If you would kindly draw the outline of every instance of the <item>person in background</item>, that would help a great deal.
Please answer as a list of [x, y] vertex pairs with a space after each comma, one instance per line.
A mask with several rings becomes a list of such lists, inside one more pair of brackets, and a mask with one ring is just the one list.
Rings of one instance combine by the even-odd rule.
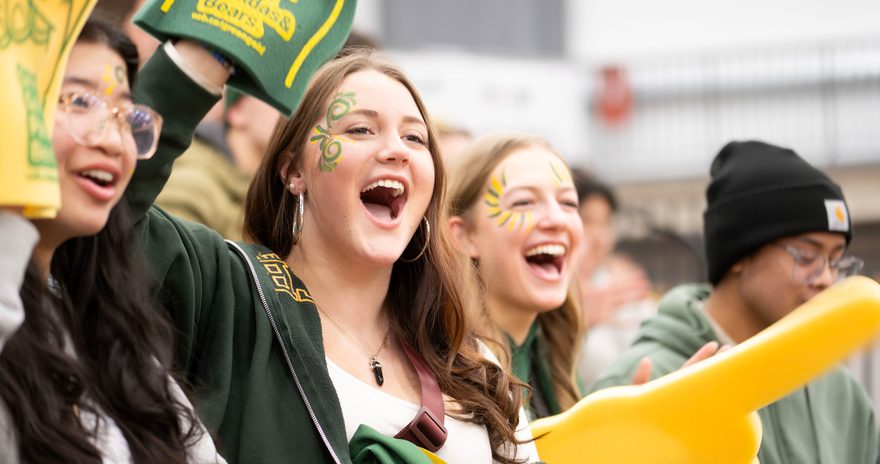
[[461, 249], [476, 265], [469, 285], [479, 289], [484, 326], [497, 327], [503, 341], [498, 351], [499, 357], [508, 361], [515, 376], [531, 388], [527, 411], [531, 419], [557, 414], [571, 407], [582, 395], [575, 373], [575, 362], [580, 344], [581, 320], [577, 297], [571, 286], [578, 261], [583, 232], [578, 212], [578, 199], [568, 166], [555, 149], [545, 139], [529, 134], [499, 133], [478, 139], [463, 153], [451, 178], [448, 212], [450, 216], [449, 225]]
[[237, 240], [242, 238], [243, 216], [243, 207], [248, 187], [265, 153], [277, 122], [281, 119], [279, 112], [268, 104], [256, 98], [227, 88], [225, 98], [224, 125], [203, 120], [197, 129], [193, 143], [184, 155], [177, 160], [175, 168], [164, 189], [157, 200], [156, 204], [175, 216], [203, 224], [215, 230], [227, 239]]
[[450, 172], [454, 172], [457, 165], [468, 146], [474, 139], [473, 134], [467, 129], [448, 120], [441, 119], [437, 124], [437, 128], [439, 140], [438, 141], [440, 151], [445, 163], [450, 167]]
[[139, 159], [149, 158], [155, 151], [162, 120], [151, 107], [133, 104], [131, 86], [137, 66], [137, 51], [126, 35], [105, 22], [88, 20], [73, 47], [64, 74], [52, 140], [57, 162], [62, 205], [55, 219], [26, 220], [16, 211], [0, 210], [0, 256], [4, 257], [0, 278], [0, 462], [153, 463], [224, 462], [177, 382], [171, 376], [174, 331], [152, 296], [150, 271], [140, 257], [139, 240], [123, 194]]
[[[590, 387], [592, 391], [627, 383], [641, 358], [651, 358], [654, 378], [670, 373], [705, 342], [719, 342], [733, 345], [749, 339], [843, 277], [859, 273], [862, 261], [846, 254], [852, 235], [852, 225], [843, 192], [833, 181], [789, 149], [755, 141], [728, 143], [718, 154], [711, 165], [711, 180], [706, 191], [707, 207], [703, 216], [709, 284], [690, 284], [673, 289], [662, 298], [658, 314], [644, 323], [633, 346]], [[872, 406], [863, 388], [840, 366], [796, 391], [759, 411], [763, 432], [758, 458], [762, 464], [818, 463], [876, 464], [878, 457], [878, 430]]]
[[615, 237], [613, 218], [619, 206], [612, 188], [584, 170], [573, 169], [574, 184], [579, 198], [579, 213], [583, 222], [585, 243], [579, 264], [578, 275], [578, 286], [581, 296], [581, 305], [587, 329], [586, 338], [582, 346], [578, 363], [578, 371], [585, 382], [590, 383], [625, 351], [638, 333], [639, 323], [656, 312], [656, 304], [650, 297], [651, 284], [643, 270], [628, 258], [615, 253]]

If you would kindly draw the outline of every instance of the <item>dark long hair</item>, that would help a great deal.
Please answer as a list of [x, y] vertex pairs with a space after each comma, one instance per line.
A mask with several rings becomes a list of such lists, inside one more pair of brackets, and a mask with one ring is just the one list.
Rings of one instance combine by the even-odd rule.
[[[456, 254], [448, 237], [442, 208], [446, 179], [436, 140], [436, 134], [425, 107], [413, 84], [398, 67], [388, 62], [374, 51], [354, 49], [346, 56], [333, 60], [317, 71], [295, 114], [277, 127], [261, 166], [249, 190], [245, 206], [245, 234], [247, 238], [267, 246], [280, 256], [288, 256], [293, 246], [292, 222], [298, 200], [285, 187], [279, 177], [283, 163], [289, 160], [294, 167], [303, 155], [309, 135], [333, 95], [347, 76], [362, 70], [375, 70], [399, 82], [408, 89], [428, 127], [428, 145], [435, 167], [434, 191], [425, 215], [432, 226], [425, 255], [412, 264], [399, 259], [393, 266], [387, 299], [393, 335], [419, 351], [436, 376], [443, 392], [456, 400], [460, 408], [458, 415], [461, 419], [485, 425], [488, 431], [494, 459], [503, 462], [512, 462], [502, 452], [516, 442], [515, 432], [521, 400], [513, 377], [480, 353], [476, 337], [469, 325], [468, 296], [459, 284]], [[416, 257], [428, 238], [422, 225], [403, 253], [404, 258]]]
[[[33, 262], [28, 268], [21, 293], [25, 309], [25, 323], [9, 340], [0, 357], [0, 395], [9, 408], [19, 439], [22, 459], [28, 462], [101, 462], [101, 454], [90, 441], [96, 430], [85, 429], [78, 417], [79, 411], [97, 412], [94, 404], [114, 420], [127, 440], [134, 461], [140, 463], [186, 463], [186, 447], [198, 437], [195, 418], [190, 409], [175, 399], [169, 385], [172, 356], [173, 331], [163, 312], [150, 296], [151, 278], [138, 245], [139, 238], [124, 199], [111, 210], [106, 227], [95, 235], [69, 239], [54, 251], [51, 264], [52, 290], [47, 289]], [[130, 40], [107, 23], [91, 20], [86, 23], [78, 41], [105, 44], [122, 56], [131, 77], [137, 65], [137, 52]], [[76, 352], [73, 358], [64, 348]], [[65, 333], [69, 334], [69, 342], [65, 343]]]

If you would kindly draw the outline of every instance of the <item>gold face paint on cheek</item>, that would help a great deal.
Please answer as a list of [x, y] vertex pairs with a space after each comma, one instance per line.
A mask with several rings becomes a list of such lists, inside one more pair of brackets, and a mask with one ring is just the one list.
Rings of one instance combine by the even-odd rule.
[[357, 103], [355, 92], [339, 92], [334, 98], [328, 107], [325, 119], [327, 128], [323, 128], [319, 123], [314, 130], [314, 135], [310, 139], [310, 143], [318, 143], [321, 151], [321, 157], [319, 161], [319, 167], [322, 172], [329, 173], [333, 171], [342, 160], [342, 141], [351, 141], [343, 136], [337, 136], [331, 133], [332, 124], [347, 115]]
[[483, 197], [484, 202], [489, 208], [488, 217], [494, 219], [497, 226], [502, 227], [506, 226], [509, 231], [522, 229], [529, 230], [532, 225], [532, 216], [531, 212], [517, 212], [506, 209], [501, 204], [501, 197], [503, 196], [506, 185], [506, 180], [503, 170], [500, 179], [496, 176], [491, 177], [490, 185]]

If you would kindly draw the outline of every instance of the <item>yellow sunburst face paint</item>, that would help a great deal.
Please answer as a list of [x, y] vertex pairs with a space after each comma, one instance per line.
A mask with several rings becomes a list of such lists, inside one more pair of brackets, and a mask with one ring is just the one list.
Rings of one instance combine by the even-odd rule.
[[562, 185], [573, 185], [573, 179], [570, 170], [560, 161], [555, 159], [550, 161], [550, 169], [554, 185], [558, 187]]
[[101, 80], [104, 84], [104, 92], [106, 96], [111, 96], [118, 86], [128, 83], [124, 68], [118, 66], [112, 67], [109, 65], [105, 65]]
[[319, 167], [322, 172], [329, 173], [333, 171], [342, 160], [342, 141], [351, 141], [341, 135], [336, 135], [331, 132], [333, 123], [339, 120], [349, 113], [357, 104], [356, 96], [354, 92], [339, 92], [334, 98], [328, 107], [325, 119], [326, 128], [318, 124], [313, 131], [314, 135], [310, 139], [310, 143], [318, 143], [321, 151], [321, 156], [319, 162]]
[[502, 206], [501, 201], [506, 185], [506, 179], [503, 169], [499, 177], [494, 175], [491, 179], [490, 184], [483, 198], [484, 203], [488, 206], [488, 217], [493, 218], [498, 227], [506, 227], [510, 231], [523, 229], [528, 230], [533, 226], [532, 212], [518, 212], [509, 210]]

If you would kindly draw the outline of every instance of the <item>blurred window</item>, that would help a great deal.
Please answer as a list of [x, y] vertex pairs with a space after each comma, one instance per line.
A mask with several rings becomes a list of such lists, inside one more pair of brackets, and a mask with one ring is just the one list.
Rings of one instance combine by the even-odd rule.
[[429, 48], [463, 49], [471, 52], [494, 53], [507, 55], [561, 57], [565, 54], [564, 44], [565, 32], [563, 0], [385, 0], [383, 14], [384, 34], [383, 41], [388, 48], [404, 50], [419, 50]]

